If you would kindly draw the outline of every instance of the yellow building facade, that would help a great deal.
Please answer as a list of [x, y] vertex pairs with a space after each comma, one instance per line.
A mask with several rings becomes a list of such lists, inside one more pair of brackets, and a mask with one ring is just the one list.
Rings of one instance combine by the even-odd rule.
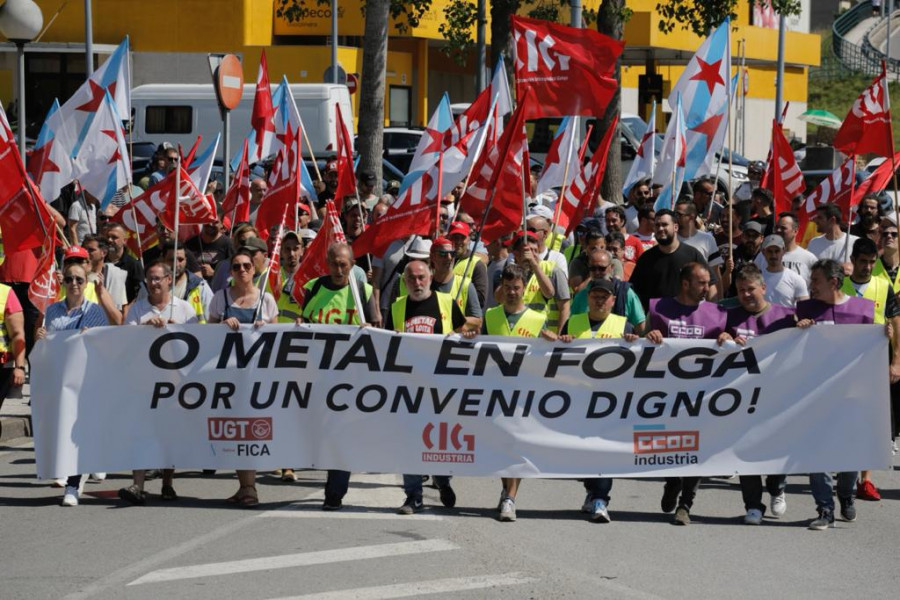
[[[293, 22], [277, 15], [281, 0], [156, 0], [150, 3], [133, 0], [93, 0], [94, 45], [98, 63], [128, 34], [133, 52], [133, 86], [145, 83], [211, 83], [206, 54], [229, 52], [242, 56], [245, 81], [254, 82], [261, 52], [265, 50], [273, 85], [285, 74], [292, 83], [321, 83], [330, 61], [331, 7], [306, 0], [300, 19]], [[459, 67], [440, 50], [445, 43], [439, 30], [448, 0], [435, 0], [416, 28], [402, 33], [397, 23], [392, 23], [387, 64], [385, 111], [385, 124], [424, 125], [431, 109], [446, 90], [453, 102], [468, 102], [475, 96], [475, 61]], [[46, 30], [28, 54], [27, 74], [29, 121], [40, 120], [55, 95], [66, 97], [83, 79], [84, 3], [58, 0], [35, 0], [43, 11]], [[623, 112], [639, 112], [646, 118], [647, 105], [638, 101], [639, 76], [652, 71], [662, 75], [664, 97], [702, 40], [681, 28], [665, 35], [658, 30], [657, 0], [628, 0], [627, 5], [634, 13], [625, 26], [626, 53], [623, 57]], [[739, 1], [732, 36], [732, 53], [736, 65], [740, 40], [745, 41], [749, 86], [747, 97], [748, 119], [774, 111], [777, 30], [752, 25], [748, 3]], [[784, 99], [792, 103], [785, 126], [793, 131], [804, 131], [794, 119], [806, 106], [808, 68], [820, 63], [820, 36], [798, 31], [787, 32]], [[346, 73], [362, 72], [362, 40], [364, 24], [360, 0], [339, 2], [339, 63]], [[0, 96], [6, 106], [13, 97], [13, 46], [7, 43], [0, 67]], [[596, 9], [600, 0], [584, 0], [585, 9]], [[568, 4], [560, 10], [561, 20], [568, 20]]]

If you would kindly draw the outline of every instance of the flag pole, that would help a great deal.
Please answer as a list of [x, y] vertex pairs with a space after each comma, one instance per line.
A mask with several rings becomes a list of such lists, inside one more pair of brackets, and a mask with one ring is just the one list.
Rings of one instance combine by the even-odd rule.
[[[435, 220], [436, 227], [435, 231], [436, 233], [435, 238], [442, 236], [440, 217], [441, 213], [442, 189], [443, 185], [443, 157], [444, 153], [441, 149], [438, 158], [437, 194], [436, 211], [436, 222]], [[458, 213], [458, 205], [457, 207], [453, 219]]]
[[[463, 187], [461, 192], [460, 201], [465, 194], [471, 176], [472, 170], [480, 158], [480, 155], [484, 148], [488, 132], [486, 132], [481, 137], [481, 139], [477, 148], [469, 170], [463, 182]], [[455, 212], [452, 221], [455, 221], [460, 210], [460, 202], [456, 202]], [[492, 115], [495, 108], [496, 100], [496, 94], [488, 112]], [[496, 123], [490, 127], [496, 127]], [[491, 118], [489, 122], [494, 122]]]
[[[259, 290], [259, 296], [256, 307], [254, 311], [254, 321], [260, 320], [261, 316], [262, 304], [266, 288], [268, 284], [268, 278], [272, 268], [273, 260], [268, 259], [266, 269], [261, 276], [258, 284]], [[285, 205], [283, 212], [283, 217], [279, 226], [279, 230], [273, 250], [273, 255], [280, 252], [281, 241], [282, 241], [289, 205]]]
[[[475, 254], [474, 249], [477, 248], [478, 244], [482, 237], [483, 228], [485, 227], [488, 215], [492, 207], [496, 192], [496, 185], [491, 190], [491, 194], [488, 202], [482, 216], [481, 221], [476, 232], [476, 237], [473, 243], [473, 251], [469, 253], [469, 257], [467, 259], [466, 266], [463, 273], [468, 273], [473, 261]], [[464, 277], [453, 301], [458, 303], [462, 293], [464, 283], [466, 282]], [[523, 214], [523, 223], [524, 221], [524, 212]], [[524, 179], [523, 181], [523, 188], [524, 186]]]
[[[137, 226], [137, 216], [135, 207], [133, 202], [131, 202], [133, 195], [133, 173], [132, 178], [128, 182], [129, 205], [131, 204], [132, 217], [135, 224], [135, 231], [138, 241], [138, 255], [142, 268], [146, 268], [144, 262], [142, 242], [139, 228]], [[129, 122], [129, 148], [130, 160], [133, 156], [133, 127], [134, 125], [133, 120]], [[174, 273], [173, 275], [173, 282], [174, 280]]]
[[[350, 283], [351, 293], [360, 323], [360, 326], [366, 324], [362, 301], [359, 295], [359, 287], [351, 268], [350, 279]], [[332, 220], [336, 233], [336, 237], [347, 240], [338, 216], [333, 216], [331, 211], [326, 208], [326, 216]]]
[[[181, 159], [180, 152], [176, 158], [176, 175], [175, 180], [176, 184], [175, 197], [174, 240], [174, 245], [175, 249], [173, 254], [172, 275], [174, 281], [177, 265], [177, 255], [179, 236], [180, 223], [181, 177]], [[175, 293], [172, 289], [171, 298], [170, 319], [174, 319], [174, 315]]]
[[850, 197], [848, 203], [848, 218], [847, 223], [848, 229], [845, 235], [844, 260], [845, 263], [849, 261], [850, 221], [851, 223], [853, 211], [852, 201], [855, 190], [856, 170], [856, 165], [857, 157], [855, 153], [851, 157], [851, 184]]
[[[574, 116], [571, 126], [573, 128], [571, 133], [564, 171], [560, 197], [558, 199], [554, 208], [554, 214], [551, 226], [551, 230], [550, 242], [548, 246], [551, 250], [558, 234], [556, 230], [558, 225], [560, 215], [563, 201], [569, 184], [568, 176], [575, 137], [575, 133], [578, 128], [578, 116]], [[588, 131], [588, 138], [591, 132]]]
[[[895, 155], [895, 143], [893, 131], [893, 122], [890, 116], [890, 105], [889, 86], [885, 76], [885, 83], [884, 87], [886, 100], [889, 114], [889, 120], [888, 127], [891, 150], [891, 159], [892, 175], [894, 191], [894, 196], [893, 201], [895, 216], [895, 223], [900, 225], [900, 203], [898, 203], [898, 181], [896, 171], [897, 169]], [[882, 60], [883, 68], [886, 72], [886, 61]], [[851, 199], [852, 202], [852, 194]]]

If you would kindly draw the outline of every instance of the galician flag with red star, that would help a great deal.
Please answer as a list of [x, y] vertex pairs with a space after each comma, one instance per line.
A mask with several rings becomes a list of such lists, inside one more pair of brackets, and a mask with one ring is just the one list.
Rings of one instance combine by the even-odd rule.
[[731, 60], [730, 19], [726, 19], [701, 45], [672, 89], [668, 99], [669, 105], [673, 108], [680, 94], [684, 112], [686, 136], [685, 180], [689, 181], [712, 172], [715, 162], [715, 154], [722, 150], [725, 129], [728, 117], [728, 103], [731, 96]]
[[[45, 150], [51, 157], [66, 156], [69, 163], [74, 161], [107, 94], [111, 97], [118, 114], [125, 118], [130, 117], [131, 103], [131, 75], [128, 58], [129, 50], [129, 40], [127, 35], [113, 53], [65, 103], [55, 111], [51, 109], [42, 129], [44, 136], [44, 128], [49, 129], [44, 141], [52, 140], [52, 144]], [[63, 159], [52, 158], [54, 165], [45, 165], [44, 174], [58, 169], [59, 175], [34, 180], [40, 186], [42, 195], [50, 201], [58, 197], [61, 189], [76, 177], [72, 174], [72, 167]], [[44, 147], [39, 136], [37, 150]]]
[[105, 208], [111, 201], [118, 190], [128, 185], [132, 175], [130, 162], [121, 120], [111, 95], [107, 92], [75, 157], [72, 174], [73, 178], [79, 180], [84, 190], [99, 201], [101, 208]]
[[69, 156], [70, 148], [66, 148], [64, 144], [59, 143], [51, 126], [51, 118], [61, 107], [55, 98], [38, 136], [33, 151], [28, 157], [27, 170], [29, 175], [41, 191], [41, 195], [47, 198], [55, 199], [59, 195], [59, 191], [72, 180], [72, 162]]

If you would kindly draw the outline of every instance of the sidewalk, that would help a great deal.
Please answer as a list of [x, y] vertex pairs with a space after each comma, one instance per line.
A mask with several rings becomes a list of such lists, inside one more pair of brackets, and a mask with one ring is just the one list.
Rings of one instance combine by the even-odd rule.
[[11, 397], [6, 399], [0, 408], [0, 443], [17, 438], [32, 436], [31, 410], [29, 405], [30, 395], [30, 386], [27, 382], [22, 389], [21, 397], [14, 397], [19, 395], [13, 392]]

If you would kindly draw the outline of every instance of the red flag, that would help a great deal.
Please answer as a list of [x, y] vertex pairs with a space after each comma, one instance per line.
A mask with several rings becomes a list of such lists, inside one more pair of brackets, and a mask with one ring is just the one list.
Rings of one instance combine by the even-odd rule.
[[300, 142], [301, 138], [299, 127], [295, 132], [289, 124], [286, 130], [283, 148], [278, 151], [269, 180], [269, 187], [257, 211], [255, 225], [262, 239], [268, 239], [270, 227], [279, 223], [286, 209], [288, 213], [288, 229], [297, 229], [295, 221], [295, 207], [299, 200], [301, 188], [300, 163], [302, 159]]
[[192, 163], [202, 137], [203, 136], [198, 136], [193, 145], [189, 151], [187, 155], [184, 155], [180, 143], [178, 150], [181, 157], [181, 165], [190, 165]]
[[521, 99], [527, 89], [533, 90], [535, 99], [524, 118], [563, 116], [602, 116], [618, 87], [616, 80], [612, 77], [615, 64], [624, 49], [624, 43], [590, 29], [575, 28], [542, 20], [513, 16], [510, 22], [516, 50], [516, 96]]
[[340, 221], [339, 214], [335, 205], [330, 199], [326, 203], [326, 215], [322, 226], [315, 238], [307, 249], [301, 262], [293, 277], [293, 284], [292, 296], [299, 306], [303, 306], [305, 293], [303, 287], [308, 281], [328, 273], [327, 258], [326, 254], [329, 246], [336, 242], [347, 243]]
[[617, 134], [618, 116], [616, 116], [592, 156], [590, 161], [582, 167], [566, 190], [561, 202], [559, 225], [565, 228], [567, 236], [586, 215], [592, 211], [592, 205], [602, 182], [605, 172], [608, 153], [613, 139]]
[[[174, 230], [176, 196], [175, 194], [177, 170], [173, 170], [159, 182], [126, 204], [112, 217], [112, 221], [122, 224], [129, 234], [128, 245], [134, 254], [139, 255], [155, 245], [158, 241], [156, 226], [157, 217], [168, 228]], [[217, 221], [217, 216], [215, 202], [211, 197], [200, 193], [185, 170], [180, 167], [181, 198], [179, 225], [195, 225]]]
[[45, 243], [47, 232], [52, 226], [52, 219], [38, 190], [27, 175], [14, 139], [6, 126], [5, 119], [0, 119], [4, 125], [0, 129], [0, 229], [3, 233], [4, 252], [9, 253], [32, 249]]
[[771, 160], [766, 170], [765, 187], [773, 193], [775, 204], [775, 215], [791, 210], [793, 198], [805, 191], [805, 185], [803, 177], [794, 157], [793, 151], [785, 137], [781, 124], [773, 120]]
[[274, 245], [270, 254], [267, 277], [268, 287], [276, 302], [280, 299], [282, 291], [283, 284], [281, 275], [280, 260], [281, 245], [285, 228], [285, 224], [287, 217], [287, 206], [285, 206], [280, 227]]
[[893, 161], [889, 158], [884, 160], [866, 179], [855, 188], [850, 204], [850, 206], [855, 206], [859, 204], [864, 196], [871, 193], [877, 194], [886, 189], [893, 176], [893, 165], [900, 165], [900, 151], [894, 155]]
[[261, 55], [251, 118], [251, 126], [255, 133], [256, 148], [254, 154], [254, 159], [258, 160], [267, 157], [276, 133], [274, 120], [275, 112], [273, 105], [269, 80], [265, 53], [264, 49]]
[[336, 207], [340, 212], [341, 208], [344, 196], [352, 196], [356, 194], [357, 186], [353, 169], [352, 148], [349, 133], [341, 112], [340, 105], [336, 103], [337, 115], [337, 157], [336, 155], [338, 179], [334, 196]]
[[228, 217], [234, 222], [250, 222], [250, 200], [251, 194], [250, 189], [247, 139], [243, 141], [242, 157], [230, 186], [226, 193], [222, 203], [222, 210], [223, 218]]
[[882, 70], [869, 87], [856, 99], [834, 139], [833, 146], [848, 155], [859, 155], [869, 153], [875, 153], [884, 157], [893, 156], [890, 104], [884, 61], [882, 61]]
[[803, 235], [806, 230], [807, 226], [818, 206], [828, 203], [834, 203], [841, 207], [843, 219], [848, 222], [850, 217], [851, 191], [855, 174], [855, 160], [851, 157], [846, 160], [817, 186], [807, 197], [798, 211], [798, 227], [799, 235]]
[[527, 144], [527, 137], [524, 127], [525, 114], [529, 111], [533, 101], [533, 95], [530, 89], [526, 89], [503, 134], [496, 145], [486, 149], [477, 160], [472, 171], [474, 178], [460, 200], [460, 207], [478, 222], [484, 218], [485, 211], [489, 211], [481, 234], [486, 243], [514, 230], [521, 224], [523, 213], [524, 157]]
[[28, 298], [41, 314], [45, 314], [48, 306], [57, 300], [59, 293], [59, 282], [56, 275], [55, 253], [56, 243], [56, 231], [54, 228], [51, 234], [47, 236], [42, 255], [33, 279], [28, 288]]

